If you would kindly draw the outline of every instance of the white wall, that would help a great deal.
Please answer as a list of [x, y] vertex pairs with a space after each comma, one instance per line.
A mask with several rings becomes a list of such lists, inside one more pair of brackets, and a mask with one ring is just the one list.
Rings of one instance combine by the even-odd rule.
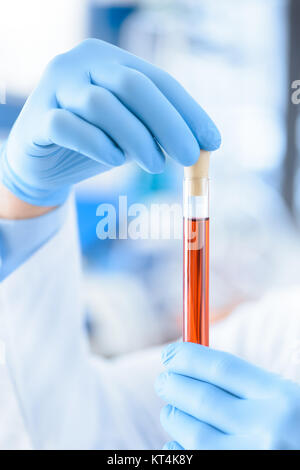
[[20, 95], [27, 95], [37, 82], [45, 66], [53, 56], [70, 48], [82, 39], [85, 26], [85, 13], [87, 0], [1, 0], [0, 5], [0, 81], [6, 83], [7, 91]]

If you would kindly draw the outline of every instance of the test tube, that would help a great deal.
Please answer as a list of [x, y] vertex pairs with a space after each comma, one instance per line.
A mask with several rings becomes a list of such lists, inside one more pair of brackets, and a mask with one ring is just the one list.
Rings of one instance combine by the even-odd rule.
[[198, 162], [194, 165], [190, 167], [186, 167], [184, 171], [184, 183], [183, 192], [184, 196], [183, 211], [184, 238], [183, 249], [183, 341], [191, 342], [209, 346], [209, 180], [208, 176], [209, 162], [209, 152], [201, 151]]

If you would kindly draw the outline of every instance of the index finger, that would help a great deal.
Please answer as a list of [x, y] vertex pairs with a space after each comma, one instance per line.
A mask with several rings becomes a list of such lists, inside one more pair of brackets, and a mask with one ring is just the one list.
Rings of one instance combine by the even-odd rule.
[[199, 144], [201, 149], [208, 151], [215, 151], [221, 146], [221, 136], [219, 131], [213, 121], [203, 108], [200, 106], [178, 81], [165, 71], [137, 57], [135, 61], [130, 57], [129, 62], [132, 62], [132, 67], [136, 67], [140, 71], [149, 77], [172, 104], [184, 119], [196, 138]]
[[86, 60], [93, 64], [93, 69], [100, 74], [103, 70], [103, 63], [99, 60], [100, 52], [103, 58], [107, 57], [107, 61], [114, 61], [121, 65], [134, 69], [144, 74], [151, 80], [174, 107], [182, 117], [194, 135], [201, 149], [209, 151], [213, 151], [219, 148], [221, 143], [221, 136], [216, 126], [212, 120], [204, 110], [192, 97], [177, 80], [169, 74], [158, 67], [124, 50], [103, 41], [96, 39], [88, 39], [78, 47], [84, 47], [88, 46], [84, 55]]
[[241, 398], [261, 398], [269, 396], [274, 389], [274, 382], [278, 379], [276, 375], [268, 372], [228, 353], [211, 349], [194, 343], [175, 343], [170, 345], [164, 350], [162, 358], [165, 367], [170, 371], [197, 379], [217, 386]]

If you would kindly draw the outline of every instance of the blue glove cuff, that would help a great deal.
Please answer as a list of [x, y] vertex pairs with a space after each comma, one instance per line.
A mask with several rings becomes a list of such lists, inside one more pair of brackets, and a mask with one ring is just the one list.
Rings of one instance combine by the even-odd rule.
[[6, 144], [4, 143], [1, 148], [0, 153], [0, 180], [6, 188], [7, 188], [16, 196], [20, 199], [30, 204], [38, 206], [51, 207], [61, 205], [66, 201], [70, 193], [71, 188], [68, 186], [54, 192], [35, 188], [32, 187], [23, 182], [12, 170], [7, 159], [6, 152]]

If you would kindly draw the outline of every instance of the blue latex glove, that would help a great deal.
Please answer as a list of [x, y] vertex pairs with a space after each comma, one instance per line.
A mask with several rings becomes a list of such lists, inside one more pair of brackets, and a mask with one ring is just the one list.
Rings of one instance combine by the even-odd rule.
[[95, 39], [88, 39], [72, 50], [53, 59], [47, 68], [39, 84], [27, 101], [13, 128], [0, 157], [0, 180], [19, 198], [31, 204], [49, 206], [60, 204], [66, 199], [71, 185], [89, 177], [121, 164], [129, 158], [134, 160], [148, 172], [159, 173], [164, 169], [164, 151], [182, 165], [192, 165], [199, 157], [199, 149], [214, 150], [220, 146], [220, 134], [211, 120], [203, 110], [179, 84], [167, 73], [119, 48]]
[[174, 440], [166, 444], [165, 449], [209, 449], [223, 449], [227, 450], [250, 449], [300, 449], [300, 386], [255, 366], [227, 353], [216, 351], [193, 343], [178, 343], [169, 346], [163, 353], [163, 360], [166, 370], [158, 379], [156, 385], [157, 392], [169, 404], [162, 410], [161, 419], [162, 425]]

